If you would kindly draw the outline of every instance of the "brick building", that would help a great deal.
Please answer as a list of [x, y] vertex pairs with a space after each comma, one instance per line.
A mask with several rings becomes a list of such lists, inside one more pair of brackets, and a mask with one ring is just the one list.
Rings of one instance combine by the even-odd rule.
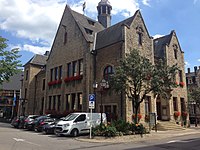
[[[118, 60], [125, 57], [125, 54], [134, 48], [140, 50], [142, 56], [147, 57], [153, 64], [159, 58], [166, 58], [168, 66], [178, 64], [180, 70], [176, 78], [177, 83], [185, 83], [184, 59], [184, 55], [177, 38], [175, 31], [171, 31], [170, 34], [154, 40], [149, 33], [139, 10], [131, 17], [116, 24], [111, 26], [111, 13], [112, 7], [108, 0], [101, 0], [98, 4], [97, 8], [98, 12], [98, 22], [72, 10], [66, 6], [56, 34], [51, 50], [46, 62], [35, 65], [29, 61], [25, 66], [25, 72], [24, 76], [27, 80], [24, 83], [24, 89], [23, 96], [27, 101], [27, 113], [44, 113], [50, 110], [61, 112], [74, 110], [83, 111], [89, 111], [88, 104], [89, 94], [96, 93], [95, 111], [100, 113], [101, 107], [104, 112], [113, 116], [127, 120], [131, 120], [132, 104], [123, 94], [119, 95], [109, 92], [108, 84], [103, 89], [100, 85], [103, 78], [107, 81], [108, 75], [114, 73], [114, 69], [118, 64]], [[144, 103], [141, 104], [140, 112], [143, 116], [151, 112], [157, 112], [159, 120], [174, 120], [174, 111], [186, 111], [187, 94], [186, 89], [186, 85], [182, 85], [172, 91], [172, 96], [169, 100], [159, 98], [155, 101], [153, 96], [149, 95]], [[93, 87], [94, 83], [98, 85], [97, 89]]]

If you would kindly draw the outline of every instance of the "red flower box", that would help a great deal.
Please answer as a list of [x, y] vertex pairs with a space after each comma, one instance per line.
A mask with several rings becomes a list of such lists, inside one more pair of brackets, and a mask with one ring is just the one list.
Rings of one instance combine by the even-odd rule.
[[63, 80], [66, 82], [68, 82], [78, 80], [80, 80], [84, 77], [81, 75], [76, 75], [78, 76], [67, 77]]
[[[137, 114], [138, 119], [139, 121], [142, 117], [142, 115], [141, 114]], [[135, 119], [136, 115], [134, 113], [132, 116], [132, 119]]]
[[179, 84], [182, 88], [185, 84], [184, 82], [180, 82]]
[[62, 82], [62, 80], [60, 79], [58, 80], [56, 80], [48, 82], [49, 87], [50, 86], [58, 84], [61, 84]]
[[181, 113], [177, 111], [175, 111], [174, 114], [175, 117], [177, 117], [181, 115]]

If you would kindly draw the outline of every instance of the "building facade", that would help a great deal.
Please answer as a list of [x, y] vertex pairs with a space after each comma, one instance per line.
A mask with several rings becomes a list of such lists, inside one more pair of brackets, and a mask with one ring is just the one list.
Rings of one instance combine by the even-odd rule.
[[[167, 99], [158, 98], [156, 101], [151, 93], [141, 105], [140, 112], [143, 116], [142, 120], [144, 121], [144, 115], [153, 112], [157, 112], [158, 120], [175, 120], [174, 115], [174, 111], [186, 111], [187, 93], [185, 82], [184, 59], [184, 55], [174, 30], [170, 34], [154, 40], [150, 35], [145, 24], [142, 15], [138, 9], [133, 16], [114, 25], [110, 26], [111, 22], [111, 13], [112, 7], [108, 0], [101, 0], [98, 5], [98, 22], [72, 10], [66, 6], [56, 34], [50, 53], [45, 63], [41, 63], [42, 65], [35, 65], [29, 62], [25, 65], [25, 73], [28, 72], [29, 80], [24, 81], [24, 88], [23, 96], [27, 101], [27, 113], [31, 113], [60, 112], [60, 113], [74, 111], [89, 111], [89, 95], [93, 93], [96, 95], [95, 108], [95, 112], [105, 112], [108, 116], [109, 120], [111, 119], [122, 118], [128, 121], [132, 121], [132, 106], [126, 95], [122, 94], [119, 95], [110, 91], [108, 79], [109, 75], [113, 73], [115, 68], [118, 64], [118, 60], [125, 58], [125, 56], [131, 49], [138, 49], [141, 55], [146, 57], [154, 64], [157, 59], [164, 58], [169, 66], [177, 64], [180, 70], [176, 78], [177, 83], [181, 85], [172, 91], [172, 96]], [[104, 87], [102, 81], [107, 81]]]

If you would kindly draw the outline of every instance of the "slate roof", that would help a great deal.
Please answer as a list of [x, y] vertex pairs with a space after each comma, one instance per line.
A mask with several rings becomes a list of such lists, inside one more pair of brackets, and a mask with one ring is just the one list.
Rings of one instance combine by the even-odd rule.
[[172, 33], [174, 32], [172, 32], [168, 35], [166, 35], [162, 37], [155, 39], [154, 39], [153, 43], [154, 41], [154, 53], [156, 57], [161, 58], [165, 57], [165, 52], [163, 48], [164, 46], [170, 43], [172, 37]]
[[10, 77], [10, 80], [7, 82], [5, 82], [7, 81], [3, 82], [2, 87], [3, 90], [20, 90], [21, 86], [21, 81], [23, 73], [24, 72], [19, 72], [21, 73], [18, 73]]
[[110, 27], [105, 29], [104, 30], [99, 32], [98, 34], [97, 32], [96, 48], [95, 48], [96, 50], [107, 46], [118, 42], [124, 40], [123, 37], [124, 33], [123, 35], [122, 31], [123, 33], [122, 29], [124, 25], [128, 27], [130, 26], [134, 19], [138, 11], [137, 11], [134, 16], [131, 17]]
[[39, 65], [44, 66], [46, 63], [46, 61], [48, 57], [49, 56], [37, 54], [33, 56], [24, 66], [26, 66], [28, 64]]
[[[99, 22], [92, 19], [86, 16], [76, 12], [72, 10], [67, 6], [65, 7], [68, 7], [70, 9], [71, 13], [79, 27], [83, 34], [85, 38], [88, 42], [92, 42], [94, 41], [94, 37], [95, 33], [100, 32], [98, 31], [104, 30], [104, 28]], [[87, 32], [88, 28], [92, 33], [93, 34], [88, 34]], [[93, 24], [90, 23], [95, 23]]]

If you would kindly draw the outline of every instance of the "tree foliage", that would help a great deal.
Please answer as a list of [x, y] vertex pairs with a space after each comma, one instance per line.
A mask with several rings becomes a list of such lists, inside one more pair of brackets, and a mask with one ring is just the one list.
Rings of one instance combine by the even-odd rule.
[[[139, 51], [135, 49], [128, 54], [127, 54], [125, 58], [119, 62], [119, 66], [116, 67], [115, 72], [111, 78], [111, 84], [113, 89], [117, 92], [124, 92], [127, 96], [132, 102], [133, 113], [137, 116], [140, 105], [144, 100], [149, 93], [154, 93], [154, 95], [158, 95], [164, 97], [164, 98], [168, 98], [170, 97], [170, 93], [175, 86], [176, 88], [175, 78], [178, 68], [176, 65], [170, 67], [162, 60], [158, 60], [156, 64], [154, 66], [150, 61], [150, 60], [140, 55]], [[135, 117], [135, 123], [137, 123], [139, 118]]]
[[193, 90], [190, 90], [188, 94], [189, 96], [189, 101], [192, 102], [196, 102], [196, 104], [200, 104], [200, 88], [198, 87], [194, 88], [191, 89]]
[[6, 50], [7, 46], [8, 47], [7, 43], [7, 39], [4, 38], [0, 36], [0, 85], [5, 81], [9, 81], [9, 78], [20, 71], [20, 67], [22, 66], [19, 60], [17, 59], [22, 56], [18, 55], [19, 51], [17, 48], [10, 50]]

